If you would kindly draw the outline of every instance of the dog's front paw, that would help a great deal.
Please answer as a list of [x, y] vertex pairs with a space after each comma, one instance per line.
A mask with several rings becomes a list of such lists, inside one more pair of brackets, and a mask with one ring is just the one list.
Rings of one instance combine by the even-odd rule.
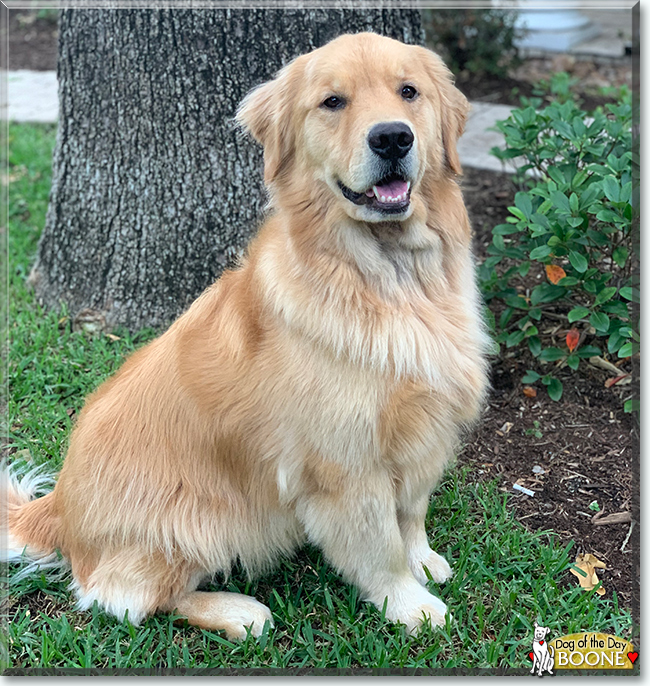
[[414, 582], [411, 587], [397, 591], [388, 599], [386, 616], [389, 620], [403, 623], [410, 634], [414, 633], [427, 621], [433, 626], [445, 626], [445, 616], [449, 612], [444, 602]]
[[415, 577], [422, 585], [426, 585], [428, 579], [424, 567], [428, 569], [431, 579], [437, 583], [441, 583], [446, 581], [451, 577], [453, 573], [452, 569], [446, 560], [434, 551], [427, 547], [427, 549], [419, 551], [409, 556], [409, 565]]

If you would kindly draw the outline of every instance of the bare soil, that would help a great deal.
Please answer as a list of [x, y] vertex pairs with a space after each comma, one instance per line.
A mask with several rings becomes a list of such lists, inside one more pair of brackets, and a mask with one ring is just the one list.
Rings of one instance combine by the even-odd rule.
[[38, 12], [26, 10], [9, 10], [9, 19], [7, 27], [8, 35], [8, 70], [15, 70], [23, 69], [38, 71], [56, 70], [58, 37], [58, 27], [55, 12], [45, 12], [40, 18]]

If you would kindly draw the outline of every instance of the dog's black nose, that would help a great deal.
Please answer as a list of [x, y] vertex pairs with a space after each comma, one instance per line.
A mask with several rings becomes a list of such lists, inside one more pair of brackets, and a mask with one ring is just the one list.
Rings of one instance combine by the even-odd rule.
[[405, 124], [401, 122], [390, 122], [375, 125], [370, 131], [368, 137], [368, 143], [371, 150], [383, 159], [390, 160], [395, 160], [405, 157], [412, 147], [414, 141], [414, 137], [410, 128]]

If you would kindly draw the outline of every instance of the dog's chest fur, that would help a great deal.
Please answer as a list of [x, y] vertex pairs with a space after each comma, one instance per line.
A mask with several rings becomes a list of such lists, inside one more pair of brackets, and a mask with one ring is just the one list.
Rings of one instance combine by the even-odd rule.
[[[472, 269], [468, 254], [462, 289], [454, 291], [443, 278], [440, 253], [435, 250], [406, 250], [392, 239], [368, 241], [353, 235], [349, 242], [360, 268], [323, 261], [318, 279], [301, 270], [299, 260], [292, 261], [292, 251], [280, 242], [260, 256], [258, 265], [267, 288], [267, 305], [286, 328], [285, 350], [291, 347], [294, 352], [286, 357], [287, 375], [293, 390], [293, 400], [284, 407], [283, 436], [293, 436], [289, 426], [299, 414], [301, 427], [310, 426], [297, 442], [313, 446], [313, 453], [329, 463], [388, 462], [400, 480], [436, 479], [453, 449], [460, 428], [475, 418], [486, 386], [482, 347], [485, 339], [478, 314]], [[296, 473], [286, 457], [280, 468], [280, 484], [289, 484], [288, 473]], [[442, 297], [430, 297], [431, 275], [438, 272]]]
[[487, 339], [480, 317], [470, 250], [455, 258], [456, 278], [452, 281], [447, 278], [441, 246], [436, 242], [426, 248], [410, 249], [390, 236], [370, 236], [351, 231], [345, 234], [345, 252], [352, 257], [347, 262], [337, 261], [335, 257], [322, 257], [316, 270], [312, 264], [306, 270], [292, 252], [290, 241], [280, 240], [260, 257], [258, 267], [266, 287], [266, 306], [292, 331], [310, 343], [316, 351], [345, 361], [371, 375], [377, 373], [393, 381], [416, 381], [428, 385], [431, 391], [450, 396], [484, 386], [484, 355]]

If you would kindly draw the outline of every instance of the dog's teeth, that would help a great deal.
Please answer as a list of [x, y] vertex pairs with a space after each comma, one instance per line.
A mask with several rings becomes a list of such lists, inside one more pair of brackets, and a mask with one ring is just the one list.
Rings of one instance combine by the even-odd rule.
[[377, 186], [373, 186], [372, 191], [377, 200], [383, 203], [398, 203], [406, 201], [408, 196], [408, 189], [410, 189], [410, 182], [407, 182], [407, 191], [403, 193], [396, 196], [392, 196], [380, 195]]
[[409, 181], [407, 181], [407, 194], [408, 192], [409, 191], [411, 186], [411, 182]]

